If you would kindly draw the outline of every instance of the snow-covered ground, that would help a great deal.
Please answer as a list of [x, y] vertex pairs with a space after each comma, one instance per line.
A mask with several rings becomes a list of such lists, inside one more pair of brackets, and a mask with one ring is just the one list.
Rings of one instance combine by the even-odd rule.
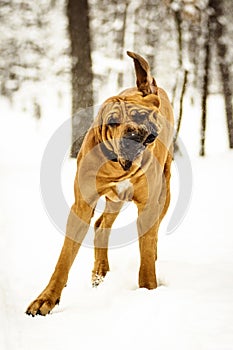
[[[186, 350], [233, 350], [233, 231], [232, 227], [233, 169], [233, 153], [227, 150], [222, 103], [220, 97], [214, 96], [209, 102], [207, 145], [207, 158], [199, 158], [197, 146], [198, 135], [197, 109], [187, 106], [181, 134], [190, 154], [193, 171], [192, 201], [181, 225], [170, 235], [166, 235], [166, 229], [177, 196], [174, 196], [170, 212], [161, 228], [159, 239], [157, 271], [159, 286], [156, 290], [137, 289], [137, 278], [139, 263], [138, 246], [136, 242], [121, 248], [110, 250], [110, 259], [111, 271], [107, 276], [103, 284], [96, 289], [92, 289], [90, 281], [93, 259], [93, 249], [82, 247], [70, 273], [68, 286], [64, 289], [60, 305], [47, 317], [29, 317], [24, 314], [26, 307], [38, 294], [48, 281], [57, 259], [64, 238], [52, 224], [45, 212], [40, 193], [40, 167], [43, 151], [50, 137], [64, 119], [64, 113], [54, 107], [52, 114], [37, 122], [25, 113], [20, 114], [5, 102], [1, 100], [0, 159], [0, 203], [1, 207], [0, 234], [0, 350], [21, 350], [108, 349], [148, 349], [169, 350], [173, 349]], [[73, 179], [75, 168], [75, 160], [66, 159], [63, 166], [67, 181], [63, 181], [67, 199], [72, 201]], [[173, 171], [172, 192], [176, 193], [177, 182], [174, 165]], [[124, 212], [119, 223], [124, 226]]]

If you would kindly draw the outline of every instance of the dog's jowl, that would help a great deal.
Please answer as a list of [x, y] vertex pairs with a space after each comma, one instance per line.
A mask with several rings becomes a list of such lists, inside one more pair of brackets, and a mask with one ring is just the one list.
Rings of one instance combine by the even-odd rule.
[[150, 72], [148, 63], [140, 56], [131, 52], [126, 52], [134, 61], [137, 87], [128, 89], [116, 96], [111, 97], [104, 102], [92, 126], [88, 131], [85, 137], [77, 159], [77, 171], [75, 179], [75, 202], [71, 208], [67, 223], [65, 240], [54, 272], [47, 286], [37, 298], [29, 306], [26, 313], [30, 315], [46, 315], [59, 303], [62, 291], [67, 282], [69, 271], [86, 234], [98, 200], [103, 195], [106, 199], [106, 206], [102, 216], [95, 222], [94, 255], [95, 260], [92, 275], [92, 282], [95, 287], [102, 281], [109, 270], [108, 255], [108, 243], [111, 227], [125, 201], [133, 201], [138, 209], [137, 227], [138, 231], [140, 256], [139, 287], [152, 289], [157, 287], [155, 265], [157, 257], [157, 239], [159, 226], [168, 208], [170, 199], [170, 168], [172, 159], [173, 113], [166, 92], [157, 85]]

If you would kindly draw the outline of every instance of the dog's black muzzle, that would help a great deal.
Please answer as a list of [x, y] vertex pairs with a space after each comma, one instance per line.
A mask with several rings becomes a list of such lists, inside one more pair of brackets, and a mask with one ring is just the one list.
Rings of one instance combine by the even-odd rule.
[[131, 166], [133, 161], [144, 151], [147, 145], [151, 144], [155, 140], [158, 135], [155, 125], [149, 122], [148, 126], [143, 125], [139, 127], [135, 128], [131, 126], [128, 127], [120, 142], [120, 153], [121, 157], [125, 160], [123, 164], [121, 164], [124, 170], [129, 170]]

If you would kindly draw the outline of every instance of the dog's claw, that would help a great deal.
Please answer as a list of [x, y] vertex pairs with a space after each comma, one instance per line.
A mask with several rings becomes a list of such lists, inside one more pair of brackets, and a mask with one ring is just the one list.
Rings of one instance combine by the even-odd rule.
[[40, 297], [30, 304], [26, 311], [26, 314], [30, 316], [35, 317], [36, 315], [45, 316], [51, 312], [51, 311], [54, 307], [56, 305], [59, 303], [59, 299], [58, 299], [55, 301], [52, 300], [47, 297]]
[[30, 316], [35, 317], [35, 315], [31, 313], [27, 310], [25, 313], [26, 315]]
[[93, 288], [97, 288], [104, 280], [104, 276], [100, 275], [96, 273], [92, 278], [92, 286]]

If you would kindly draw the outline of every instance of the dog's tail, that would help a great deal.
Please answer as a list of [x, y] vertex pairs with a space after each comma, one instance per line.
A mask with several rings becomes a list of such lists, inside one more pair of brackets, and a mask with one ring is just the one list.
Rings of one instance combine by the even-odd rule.
[[135, 70], [137, 78], [136, 85], [137, 83], [138, 90], [142, 92], [144, 96], [148, 95], [149, 94], [158, 94], [158, 88], [155, 80], [152, 76], [151, 74], [149, 65], [147, 61], [141, 56], [133, 52], [129, 51], [127, 51], [128, 56], [132, 58], [133, 58], [134, 62]]

